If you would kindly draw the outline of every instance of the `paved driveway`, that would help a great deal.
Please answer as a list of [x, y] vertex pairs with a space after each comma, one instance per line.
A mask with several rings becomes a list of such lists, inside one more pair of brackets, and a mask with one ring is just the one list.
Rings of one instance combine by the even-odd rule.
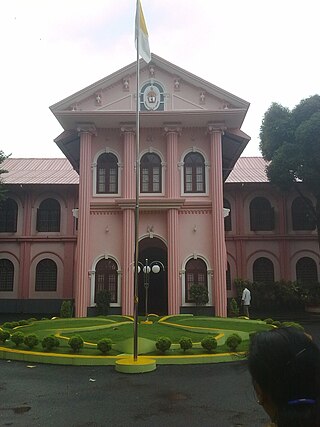
[[[56, 426], [93, 427], [104, 426], [129, 427], [133, 426], [146, 427], [183, 427], [187, 426], [202, 427], [262, 427], [267, 421], [265, 414], [256, 401], [245, 365], [238, 362], [225, 364], [177, 366], [158, 366], [157, 370], [151, 373], [136, 375], [118, 374], [113, 367], [82, 367], [43, 365], [39, 364], [35, 366], [21, 362], [9, 362], [0, 360], [0, 426], [28, 427], [40, 426], [47, 427]], [[305, 328], [315, 336], [315, 340], [319, 343], [320, 332], [319, 323], [308, 323]]]

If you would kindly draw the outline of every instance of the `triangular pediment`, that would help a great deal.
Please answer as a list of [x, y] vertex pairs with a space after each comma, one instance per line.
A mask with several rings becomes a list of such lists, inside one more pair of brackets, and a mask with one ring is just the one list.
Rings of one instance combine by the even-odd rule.
[[[163, 111], [199, 111], [203, 110], [214, 111], [230, 109], [248, 109], [249, 103], [209, 83], [153, 54], [152, 61], [148, 65], [141, 59], [140, 66], [140, 90], [149, 83], [150, 87], [157, 84], [163, 89]], [[136, 64], [134, 63], [74, 94], [52, 106], [51, 109], [54, 114], [65, 111], [92, 112], [125, 112], [136, 111]], [[146, 105], [146, 109], [152, 111], [152, 104]]]

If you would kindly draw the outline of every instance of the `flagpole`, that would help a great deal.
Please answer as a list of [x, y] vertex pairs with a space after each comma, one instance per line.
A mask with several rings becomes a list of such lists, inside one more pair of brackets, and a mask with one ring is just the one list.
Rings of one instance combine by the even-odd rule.
[[[136, 66], [136, 187], [135, 210], [135, 238], [134, 261], [134, 334], [133, 347], [134, 361], [137, 361], [138, 355], [138, 271], [139, 249], [139, 190], [140, 168], [139, 155], [140, 147], [140, 96], [139, 92], [140, 82], [140, 73], [139, 60], [140, 50], [139, 35], [137, 32], [136, 37], [136, 46], [137, 53]], [[136, 8], [137, 12], [137, 17], [136, 28], [140, 29], [140, 17], [139, 0], [137, 0]]]

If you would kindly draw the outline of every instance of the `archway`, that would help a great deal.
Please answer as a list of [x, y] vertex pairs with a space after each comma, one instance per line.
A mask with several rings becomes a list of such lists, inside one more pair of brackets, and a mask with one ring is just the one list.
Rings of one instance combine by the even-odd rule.
[[[167, 266], [167, 249], [165, 244], [159, 238], [145, 238], [139, 242], [139, 260], [144, 266], [147, 258], [149, 264], [154, 261], [159, 261], [165, 266], [165, 272], [161, 269], [159, 273], [150, 273], [150, 284], [148, 292], [148, 313], [162, 315], [167, 314], [168, 306]], [[145, 315], [145, 290], [143, 278], [143, 272], [139, 273], [138, 290], [139, 303], [138, 306], [138, 315]]]

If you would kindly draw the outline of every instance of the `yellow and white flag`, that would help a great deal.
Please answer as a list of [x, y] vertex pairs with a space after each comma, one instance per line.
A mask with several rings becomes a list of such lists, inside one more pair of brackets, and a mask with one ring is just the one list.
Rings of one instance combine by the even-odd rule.
[[136, 12], [135, 29], [135, 38], [136, 48], [139, 49], [139, 54], [144, 60], [148, 64], [151, 60], [151, 56], [148, 37], [148, 33], [143, 13], [140, 0], [137, 0]]

